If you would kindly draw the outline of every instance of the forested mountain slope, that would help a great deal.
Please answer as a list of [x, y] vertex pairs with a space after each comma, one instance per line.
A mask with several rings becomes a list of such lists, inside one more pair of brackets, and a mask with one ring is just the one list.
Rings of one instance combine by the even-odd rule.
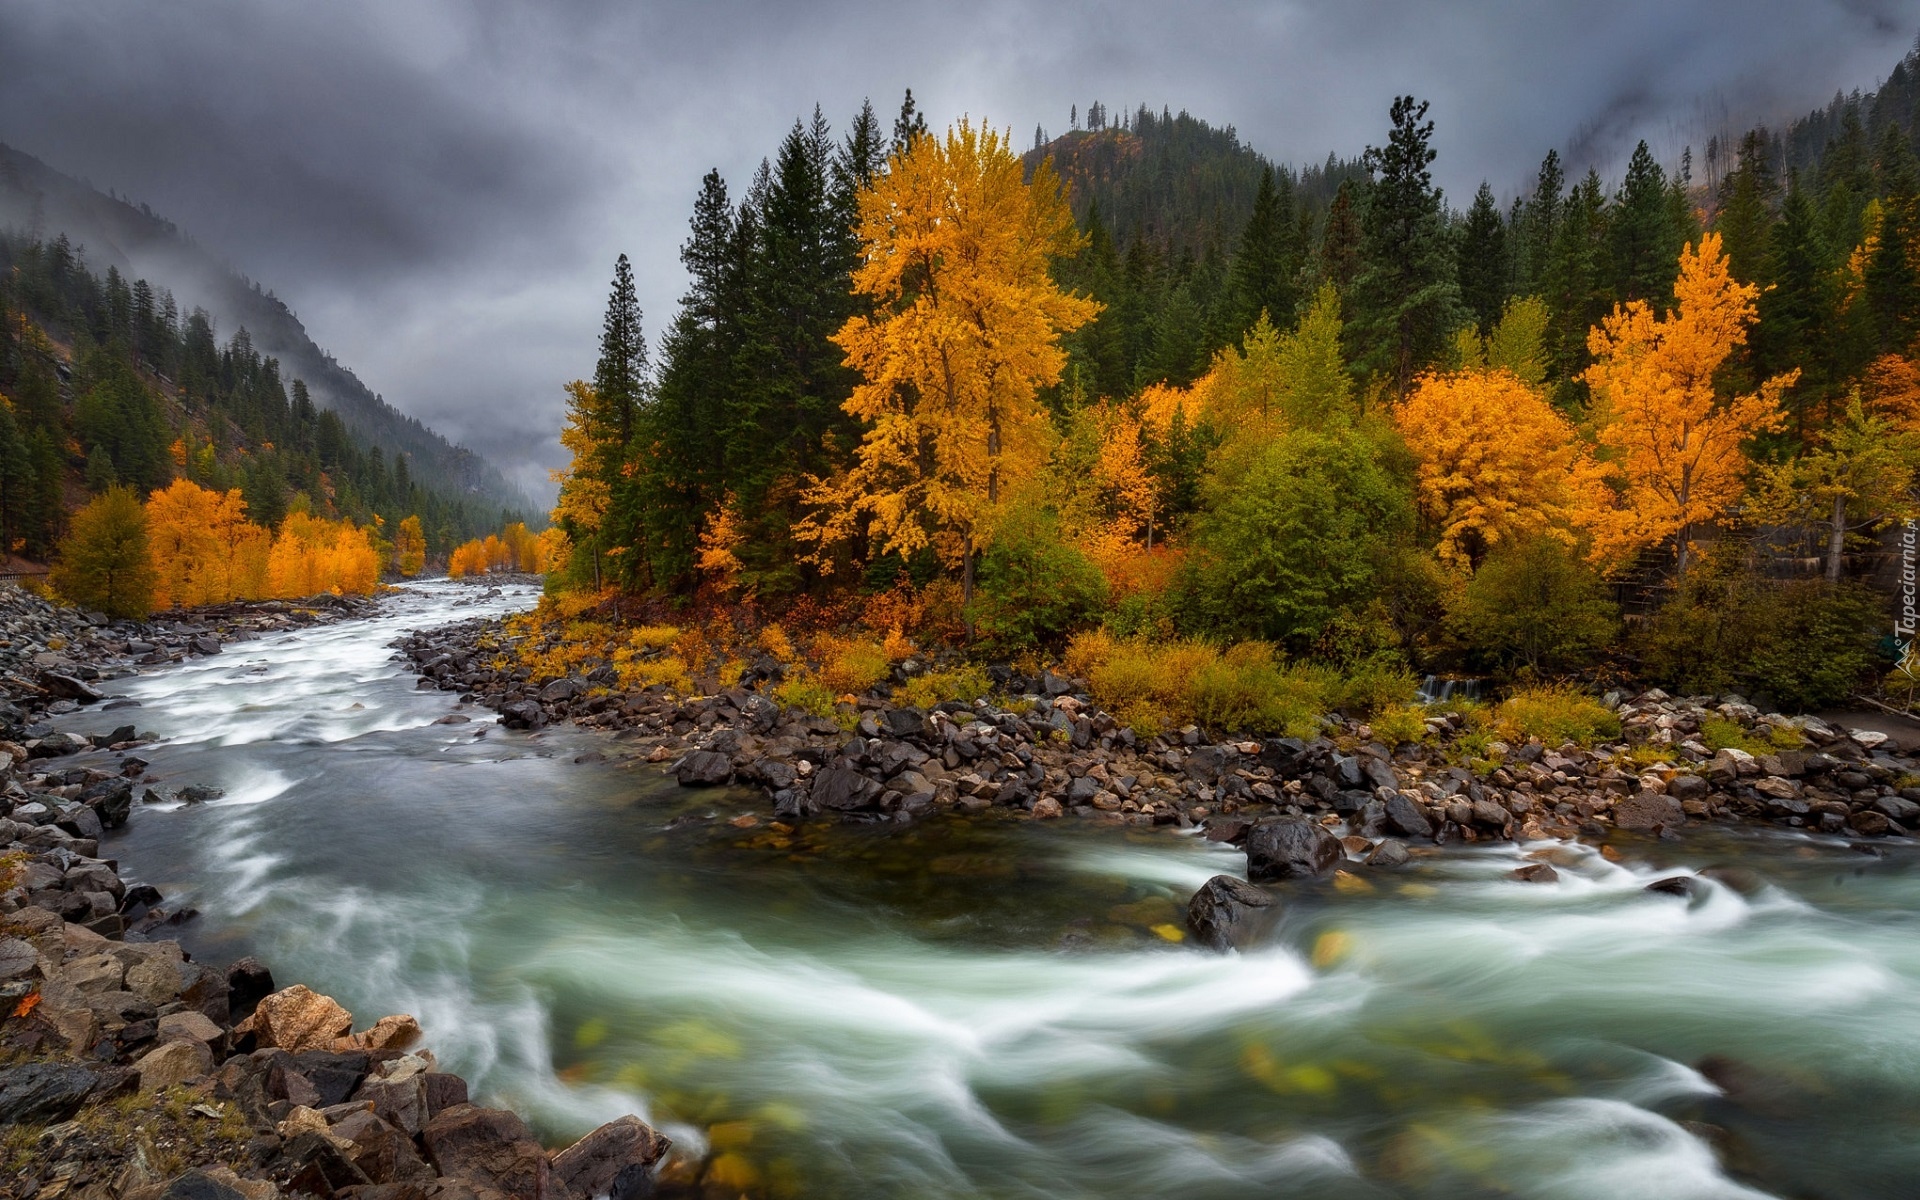
[[500, 510], [534, 511], [534, 504], [491, 463], [392, 407], [313, 341], [298, 319], [275, 295], [231, 269], [172, 224], [145, 208], [104, 194], [15, 149], [0, 144], [0, 226], [15, 242], [52, 241], [61, 235], [84, 254], [87, 267], [100, 275], [111, 269], [128, 281], [142, 279], [177, 296], [183, 320], [194, 307], [205, 308], [222, 343], [243, 328], [254, 351], [279, 360], [282, 379], [303, 381], [315, 405], [337, 413], [361, 448], [378, 447], [389, 457], [404, 453], [414, 482], [467, 504], [496, 524]]

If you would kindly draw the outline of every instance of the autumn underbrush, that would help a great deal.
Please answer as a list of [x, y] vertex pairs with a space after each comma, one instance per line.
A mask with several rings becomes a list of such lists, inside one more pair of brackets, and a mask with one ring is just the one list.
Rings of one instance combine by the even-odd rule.
[[1540, 685], [1519, 690], [1500, 703], [1492, 712], [1492, 728], [1502, 741], [1514, 745], [1521, 745], [1536, 737], [1547, 747], [1558, 747], [1569, 743], [1586, 748], [1621, 736], [1621, 724], [1618, 715], [1593, 697], [1570, 685]]
[[1735, 749], [1757, 756], [1778, 753], [1799, 748], [1806, 744], [1806, 738], [1796, 729], [1787, 725], [1772, 725], [1763, 733], [1757, 729], [1750, 732], [1736, 721], [1722, 717], [1713, 716], [1702, 719], [1697, 737], [1711, 751]]
[[1250, 641], [1222, 647], [1196, 639], [1161, 640], [1121, 637], [1103, 629], [1084, 632], [1071, 639], [1064, 658], [1064, 669], [1088, 680], [1094, 697], [1139, 736], [1152, 736], [1195, 723], [1221, 732], [1312, 737], [1320, 731], [1325, 715], [1336, 710], [1366, 716], [1406, 706], [1414, 696], [1415, 682], [1410, 672], [1389, 665], [1368, 663], [1346, 672], [1314, 662], [1288, 662], [1270, 643]]

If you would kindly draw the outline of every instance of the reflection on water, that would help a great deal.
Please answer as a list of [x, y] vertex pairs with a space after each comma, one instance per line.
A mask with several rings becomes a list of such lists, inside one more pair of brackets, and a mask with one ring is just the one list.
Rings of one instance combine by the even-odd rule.
[[[1622, 844], [1619, 863], [1581, 846], [1558, 848], [1559, 884], [1512, 883], [1513, 848], [1470, 848], [1291, 897], [1273, 945], [1251, 955], [1210, 956], [1178, 941], [1185, 897], [1240, 856], [1193, 838], [1064, 822], [733, 829], [726, 819], [765, 808], [751, 793], [681, 791], [644, 763], [573, 761], [609, 743], [566, 730], [510, 735], [478, 711], [472, 724], [436, 725], [456, 698], [415, 688], [384, 646], [400, 630], [469, 614], [472, 591], [440, 585], [399, 601], [381, 621], [291, 634], [121, 685], [144, 702], [138, 723], [167, 739], [150, 757], [164, 785], [211, 782], [226, 794], [206, 806], [143, 808], [107, 852], [204, 913], [191, 935], [205, 957], [260, 953], [281, 974], [337, 995], [365, 1019], [400, 1009], [419, 1014], [442, 1058], [557, 1139], [629, 1110], [665, 1123], [682, 1143], [711, 1149], [721, 1176], [763, 1194], [853, 1197], [1879, 1197], [1904, 1194], [1919, 1175], [1920, 874], [1905, 846], [1871, 858], [1835, 842], [1757, 833]], [[1649, 880], [1731, 862], [1754, 873], [1704, 879], [1693, 901], [1643, 892]], [[532, 602], [524, 589], [484, 602], [494, 610]]]

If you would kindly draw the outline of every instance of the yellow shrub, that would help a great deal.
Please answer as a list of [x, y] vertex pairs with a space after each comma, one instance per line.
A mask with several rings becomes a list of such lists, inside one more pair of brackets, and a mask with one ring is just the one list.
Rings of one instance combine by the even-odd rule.
[[887, 676], [891, 664], [883, 644], [856, 639], [822, 635], [816, 639], [814, 649], [819, 662], [818, 680], [837, 694], [848, 693], [858, 695], [874, 687]]
[[774, 698], [784, 706], [798, 709], [813, 716], [833, 720], [838, 716], [835, 692], [817, 680], [802, 674], [795, 674], [773, 689]]
[[790, 640], [779, 624], [770, 624], [761, 628], [756, 637], [756, 643], [765, 653], [782, 664], [790, 664], [796, 661], [797, 653]]
[[1619, 718], [1596, 700], [1573, 688], [1562, 686], [1543, 686], [1518, 691], [1499, 706], [1495, 724], [1504, 739], [1517, 745], [1536, 735], [1546, 745], [1555, 747], [1569, 741], [1582, 746], [1618, 737], [1621, 730]]
[[629, 641], [635, 648], [642, 649], [662, 650], [668, 648], [680, 637], [681, 632], [677, 627], [662, 625], [658, 626], [641, 626], [632, 630], [629, 636]]
[[1074, 635], [1069, 642], [1064, 656], [1063, 665], [1070, 674], [1077, 677], [1090, 677], [1096, 668], [1108, 661], [1116, 647], [1117, 641], [1107, 630], [1101, 628], [1082, 631]]
[[894, 692], [894, 703], [926, 708], [948, 701], [970, 702], [989, 694], [992, 685], [984, 670], [972, 665], [925, 673], [909, 680]]
[[1428, 736], [1425, 710], [1415, 706], [1403, 705], [1387, 709], [1376, 714], [1370, 722], [1375, 739], [1389, 748], [1407, 742], [1424, 742]]
[[675, 655], [649, 659], [633, 659], [615, 665], [622, 687], [629, 690], [639, 689], [657, 685], [664, 685], [677, 692], [692, 692], [693, 685], [685, 663]]
[[890, 663], [896, 663], [914, 656], [918, 651], [914, 643], [902, 633], [897, 626], [889, 629], [882, 643], [882, 649]]

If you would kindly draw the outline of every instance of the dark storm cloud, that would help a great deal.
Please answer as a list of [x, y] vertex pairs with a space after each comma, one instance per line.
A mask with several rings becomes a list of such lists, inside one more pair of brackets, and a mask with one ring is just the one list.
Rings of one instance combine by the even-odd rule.
[[1873, 86], [1920, 29], [1920, 0], [1732, 0], [1550, 4], [1505, 0], [1298, 0], [1292, 3], [862, 3], [366, 0], [300, 5], [230, 0], [10, 0], [0, 7], [0, 139], [153, 206], [289, 301], [320, 341], [398, 405], [499, 461], [531, 485], [558, 461], [559, 382], [588, 372], [612, 258], [632, 254], [652, 330], [664, 324], [681, 284], [677, 250], [700, 173], [716, 165], [738, 189], [792, 121], [818, 101], [838, 127], [869, 96], [887, 122], [910, 85], [936, 125], [964, 112], [1010, 126], [1024, 145], [1036, 123], [1063, 132], [1069, 105], [1168, 106], [1236, 127], [1245, 141], [1281, 160], [1316, 160], [1381, 140], [1390, 97], [1410, 91], [1433, 101], [1441, 183], [1460, 200], [1484, 177], [1505, 195], [1525, 185], [1549, 146], [1609, 172], [1643, 136], [1668, 160], [1709, 134], [1794, 116], [1844, 89]]

